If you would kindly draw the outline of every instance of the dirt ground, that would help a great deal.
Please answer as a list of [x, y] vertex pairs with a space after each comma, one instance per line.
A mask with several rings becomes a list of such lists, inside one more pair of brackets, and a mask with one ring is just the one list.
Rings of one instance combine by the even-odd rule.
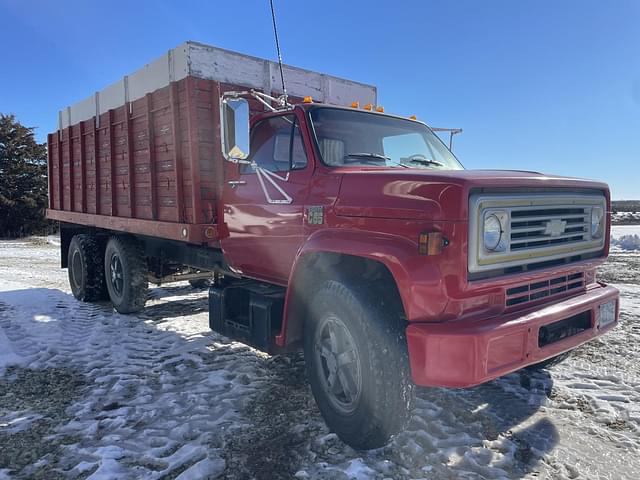
[[354, 451], [329, 432], [318, 412], [304, 376], [304, 358], [299, 354], [271, 357], [209, 331], [206, 293], [182, 284], [152, 289], [147, 309], [138, 316], [120, 316], [107, 304], [81, 304], [70, 295], [65, 270], [59, 269], [58, 248], [51, 240], [0, 241], [0, 478], [59, 478], [124, 479], [133, 478], [319, 479], [581, 478], [640, 479], [640, 253], [616, 252], [600, 270], [599, 278], [621, 288], [621, 323], [614, 332], [577, 350], [569, 360], [544, 372], [517, 372], [471, 390], [420, 389], [411, 424], [386, 447], [368, 452]]

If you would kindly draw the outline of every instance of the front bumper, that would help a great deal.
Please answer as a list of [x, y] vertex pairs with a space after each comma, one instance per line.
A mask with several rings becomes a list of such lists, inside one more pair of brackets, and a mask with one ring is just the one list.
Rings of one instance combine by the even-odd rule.
[[[490, 319], [473, 319], [436, 324], [410, 324], [406, 331], [413, 381], [420, 386], [467, 387], [477, 385], [522, 368], [542, 361], [574, 348], [602, 334], [617, 325], [619, 312], [618, 289], [602, 284], [591, 284], [583, 294], [532, 311], [518, 312]], [[541, 327], [590, 311], [590, 326], [579, 333], [543, 346], [539, 346], [539, 335]], [[599, 324], [599, 306], [615, 300], [615, 320], [601, 328]]]

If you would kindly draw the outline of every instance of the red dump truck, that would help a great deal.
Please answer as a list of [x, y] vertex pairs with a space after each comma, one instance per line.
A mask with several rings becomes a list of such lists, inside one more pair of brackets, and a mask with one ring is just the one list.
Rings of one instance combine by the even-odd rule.
[[48, 135], [49, 201], [48, 218], [60, 221], [62, 268], [68, 268], [71, 290], [78, 301], [110, 300], [119, 313], [132, 313], [144, 308], [149, 283], [182, 280], [208, 282], [211, 329], [271, 353], [303, 348], [312, 392], [329, 427], [354, 448], [379, 447], [403, 427], [411, 409], [414, 386], [470, 387], [525, 367], [539, 368], [614, 327], [618, 318], [618, 291], [596, 280], [595, 268], [605, 260], [609, 250], [610, 194], [605, 183], [522, 171], [467, 171], [428, 125], [415, 119], [387, 114], [377, 104], [376, 87], [284, 65], [285, 96], [276, 63], [188, 41], [113, 85], [60, 112], [58, 131]]

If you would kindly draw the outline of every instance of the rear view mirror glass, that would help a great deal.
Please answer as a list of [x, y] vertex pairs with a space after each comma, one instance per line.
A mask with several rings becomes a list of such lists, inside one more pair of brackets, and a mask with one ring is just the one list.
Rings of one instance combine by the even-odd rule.
[[221, 105], [221, 127], [222, 149], [224, 157], [230, 161], [244, 160], [248, 157], [250, 152], [249, 131], [249, 105], [246, 99], [227, 98], [222, 100]]

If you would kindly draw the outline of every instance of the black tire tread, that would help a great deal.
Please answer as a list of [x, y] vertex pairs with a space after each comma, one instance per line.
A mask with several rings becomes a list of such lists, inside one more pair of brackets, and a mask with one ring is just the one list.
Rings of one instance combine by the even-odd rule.
[[[93, 235], [87, 234], [78, 234], [72, 238], [69, 251], [72, 252], [75, 243], [82, 257], [82, 262], [86, 269], [85, 276], [85, 285], [81, 292], [78, 292], [77, 299], [86, 302], [91, 302], [103, 300], [107, 298], [107, 294], [106, 283], [104, 273], [103, 252], [102, 246], [98, 238]], [[71, 263], [69, 263], [69, 279], [71, 285]]]
[[[107, 248], [111, 242], [121, 255], [121, 260], [125, 269], [129, 268], [131, 275], [131, 281], [129, 285], [125, 284], [125, 291], [123, 295], [123, 301], [118, 305], [111, 296], [114, 306], [119, 313], [125, 314], [138, 312], [144, 308], [147, 299], [148, 287], [148, 268], [144, 250], [141, 244], [134, 239], [124, 236], [111, 236]], [[105, 269], [107, 264], [106, 255], [105, 253]]]
[[526, 369], [533, 371], [538, 371], [547, 369], [552, 367], [560, 363], [569, 358], [572, 352], [568, 351], [551, 358], [535, 364], [527, 366]]
[[[358, 431], [351, 432], [341, 429], [339, 425], [329, 425], [343, 441], [358, 449], [368, 449], [380, 447], [387, 443], [390, 437], [404, 428], [409, 418], [414, 398], [414, 386], [411, 380], [408, 359], [407, 344], [401, 319], [385, 301], [385, 295], [376, 294], [375, 289], [367, 288], [350, 288], [338, 281], [329, 280], [318, 292], [311, 304], [312, 314], [322, 308], [322, 301], [342, 301], [352, 312], [358, 312], [353, 320], [360, 323], [359, 331], [366, 332], [364, 337], [378, 397], [377, 401], [369, 405], [369, 414]], [[310, 332], [306, 332], [305, 340], [309, 341]], [[370, 322], [375, 322], [375, 327], [371, 328]], [[311, 382], [312, 373], [308, 371]]]

